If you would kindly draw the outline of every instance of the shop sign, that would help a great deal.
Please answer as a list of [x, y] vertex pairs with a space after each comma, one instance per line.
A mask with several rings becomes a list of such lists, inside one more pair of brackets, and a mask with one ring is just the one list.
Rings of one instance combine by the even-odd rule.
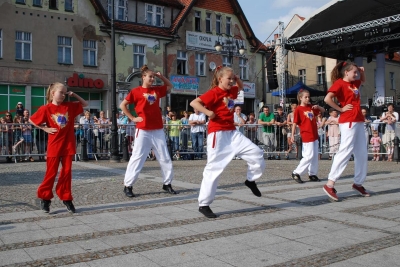
[[10, 94], [15, 95], [25, 95], [25, 87], [23, 86], [16, 86], [10, 85]]
[[243, 82], [243, 85], [244, 97], [249, 98], [255, 98], [255, 83]]
[[89, 88], [93, 88], [102, 89], [104, 86], [104, 82], [100, 79], [92, 80], [94, 79], [88, 78], [84, 78], [84, 76], [85, 75], [81, 74], [74, 73], [73, 76], [68, 78], [67, 81], [67, 85], [70, 87], [76, 87]]
[[198, 77], [184, 76], [171, 76], [170, 80], [173, 85], [173, 89], [175, 92], [184, 93], [196, 94], [196, 93], [199, 88], [199, 79]]

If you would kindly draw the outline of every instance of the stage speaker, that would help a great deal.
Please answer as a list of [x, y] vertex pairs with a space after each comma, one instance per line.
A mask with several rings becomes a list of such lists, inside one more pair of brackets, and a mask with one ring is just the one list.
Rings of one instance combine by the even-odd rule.
[[276, 89], [279, 87], [278, 82], [276, 70], [276, 55], [273, 51], [266, 54], [267, 61], [266, 65], [267, 75], [268, 85], [270, 90], [275, 89]]

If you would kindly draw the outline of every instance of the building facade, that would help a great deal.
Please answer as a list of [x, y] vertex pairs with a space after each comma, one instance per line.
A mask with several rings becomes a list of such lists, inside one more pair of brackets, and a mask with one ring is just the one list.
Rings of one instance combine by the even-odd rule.
[[0, 116], [8, 111], [13, 112], [18, 102], [22, 102], [26, 108], [33, 113], [42, 105], [46, 103], [45, 97], [47, 88], [51, 83], [58, 82], [66, 83], [67, 87], [89, 101], [89, 109], [94, 113], [106, 108], [109, 104], [107, 98], [110, 89], [109, 77], [110, 57], [108, 53], [110, 44], [108, 35], [101, 31], [99, 25], [101, 21], [90, 1], [67, 0], [61, 1], [27, 0], [5, 0], [0, 5]]

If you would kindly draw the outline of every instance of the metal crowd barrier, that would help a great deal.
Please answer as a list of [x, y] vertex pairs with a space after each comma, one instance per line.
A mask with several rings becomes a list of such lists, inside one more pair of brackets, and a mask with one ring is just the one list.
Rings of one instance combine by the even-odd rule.
[[[13, 162], [36, 160], [43, 160], [46, 155], [48, 134], [28, 123], [24, 124], [0, 124], [0, 140], [1, 156], [12, 158]], [[286, 127], [284, 128], [274, 125], [270, 134], [263, 133], [262, 126], [254, 124], [245, 124], [238, 129], [264, 151], [264, 154], [267, 159], [288, 158], [295, 158], [298, 156], [297, 151], [301, 152], [301, 139], [298, 130], [295, 134], [295, 142], [291, 143], [290, 136], [291, 130]], [[190, 125], [172, 125], [164, 124], [164, 130], [171, 157], [175, 160], [189, 160], [205, 158], [207, 151], [207, 125], [204, 126], [204, 132], [194, 135], [191, 132]], [[82, 160], [82, 150], [86, 148], [86, 154], [89, 160], [97, 160], [101, 158], [110, 158], [111, 125], [87, 124], [75, 124], [76, 151], [75, 160]], [[124, 156], [124, 150], [127, 158], [130, 154], [134, 145], [135, 129], [135, 124], [118, 125], [118, 151], [119, 155]], [[340, 144], [340, 138], [334, 140], [327, 135], [329, 125], [327, 125], [319, 131], [319, 153], [333, 158]], [[378, 154], [383, 155], [389, 154], [384, 148], [393, 146], [393, 140], [389, 140], [387, 143], [383, 143]], [[365, 134], [368, 141], [368, 154], [372, 155], [377, 153], [373, 151], [373, 147], [369, 142], [371, 135], [371, 130]], [[179, 127], [179, 136], [170, 136], [170, 129], [173, 127]], [[383, 123], [373, 123], [372, 126], [376, 128]], [[384, 140], [382, 133], [380, 133], [381, 140]], [[147, 158], [152, 158], [151, 152]], [[273, 142], [265, 142], [270, 139]], [[395, 136], [399, 137], [398, 132]], [[399, 123], [396, 127], [400, 127]]]

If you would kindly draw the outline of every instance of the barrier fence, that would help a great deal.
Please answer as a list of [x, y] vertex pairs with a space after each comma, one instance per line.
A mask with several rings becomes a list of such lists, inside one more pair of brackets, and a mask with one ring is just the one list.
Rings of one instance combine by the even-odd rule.
[[[11, 158], [13, 162], [25, 161], [44, 160], [47, 149], [48, 134], [28, 123], [23, 124], [1, 124], [0, 140], [1, 156]], [[271, 132], [264, 132], [263, 127], [255, 124], [247, 124], [237, 128], [241, 132], [262, 149], [266, 159], [297, 158], [301, 157], [301, 140], [298, 129], [295, 133], [294, 142], [291, 142], [291, 130], [286, 127], [273, 126]], [[191, 126], [181, 124], [177, 125], [165, 124], [164, 130], [167, 143], [172, 159], [177, 160], [190, 160], [204, 158], [207, 152], [207, 126], [203, 132], [191, 133]], [[83, 124], [75, 124], [76, 151], [75, 160], [96, 160], [110, 157], [111, 131], [111, 125]], [[392, 132], [380, 133], [382, 142], [378, 147], [370, 144], [371, 134], [371, 126], [366, 124], [365, 131], [368, 154], [388, 155], [395, 148], [399, 149], [399, 143], [395, 144], [396, 139], [398, 140], [399, 134]], [[120, 156], [128, 160], [134, 146], [135, 124], [118, 125], [118, 152]], [[340, 143], [340, 136], [328, 136], [329, 124], [318, 130], [319, 136], [319, 153], [333, 158], [339, 147]], [[380, 123], [374, 123], [372, 128], [379, 128]], [[395, 154], [395, 159], [398, 160], [398, 150]], [[147, 157], [152, 158], [152, 153]]]

